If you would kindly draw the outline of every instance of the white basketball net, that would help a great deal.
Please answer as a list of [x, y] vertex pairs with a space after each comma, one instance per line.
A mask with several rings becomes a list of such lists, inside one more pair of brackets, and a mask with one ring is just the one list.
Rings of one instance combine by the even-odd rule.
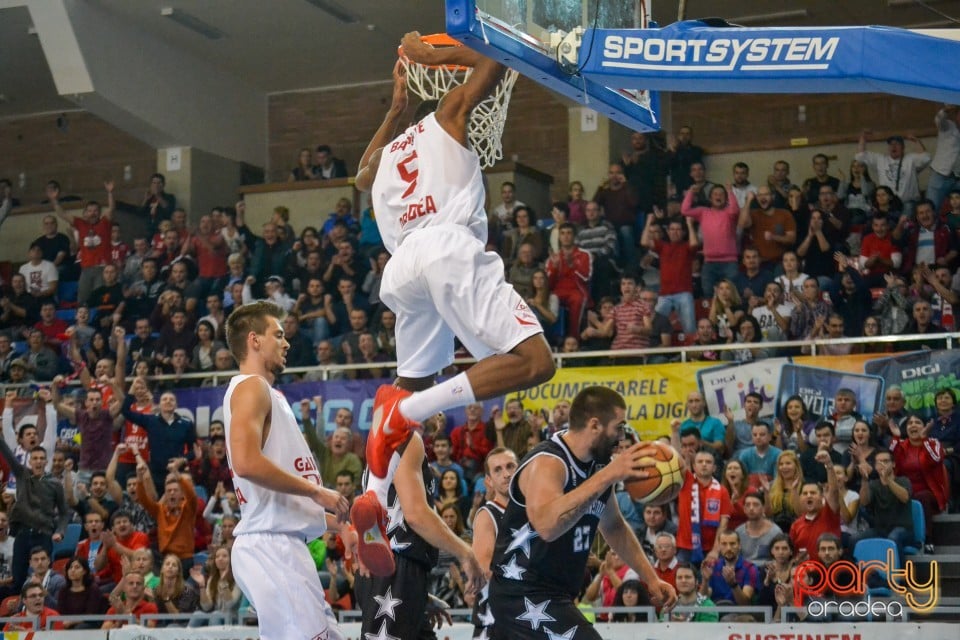
[[[497, 86], [494, 92], [475, 107], [471, 114], [468, 127], [468, 137], [473, 148], [480, 158], [482, 168], [490, 167], [503, 157], [501, 140], [506, 121], [510, 96], [518, 75], [515, 70], [507, 69], [502, 80]], [[413, 62], [400, 54], [400, 61], [406, 69], [408, 89], [424, 100], [439, 100], [452, 89], [464, 83], [472, 72], [472, 69], [456, 66], [442, 66], [430, 67]]]

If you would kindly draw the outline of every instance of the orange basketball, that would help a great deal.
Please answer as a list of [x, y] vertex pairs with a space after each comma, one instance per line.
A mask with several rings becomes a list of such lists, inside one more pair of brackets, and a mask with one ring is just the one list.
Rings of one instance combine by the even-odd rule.
[[661, 442], [654, 442], [647, 444], [656, 448], [656, 454], [642, 459], [646, 461], [651, 459], [655, 462], [655, 466], [647, 468], [647, 472], [655, 474], [650, 478], [625, 482], [625, 488], [633, 500], [646, 505], [659, 505], [667, 503], [677, 498], [681, 490], [684, 481], [679, 455], [675, 449], [669, 445]]

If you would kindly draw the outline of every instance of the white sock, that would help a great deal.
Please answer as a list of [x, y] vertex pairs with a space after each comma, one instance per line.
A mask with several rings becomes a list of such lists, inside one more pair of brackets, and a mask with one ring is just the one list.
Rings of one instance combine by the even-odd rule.
[[420, 422], [444, 410], [467, 405], [476, 401], [473, 390], [466, 373], [461, 373], [424, 391], [416, 392], [400, 402], [399, 407], [402, 414], [409, 419]]

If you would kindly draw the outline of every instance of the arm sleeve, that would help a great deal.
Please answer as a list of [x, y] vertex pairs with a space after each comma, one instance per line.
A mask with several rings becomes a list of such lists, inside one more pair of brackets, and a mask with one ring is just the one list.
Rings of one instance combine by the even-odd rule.
[[52, 402], [45, 403], [44, 412], [45, 410], [45, 425], [44, 436], [41, 444], [47, 452], [50, 452], [45, 469], [47, 472], [51, 472], [53, 461], [53, 456], [52, 454], [55, 449], [57, 438], [57, 412]]

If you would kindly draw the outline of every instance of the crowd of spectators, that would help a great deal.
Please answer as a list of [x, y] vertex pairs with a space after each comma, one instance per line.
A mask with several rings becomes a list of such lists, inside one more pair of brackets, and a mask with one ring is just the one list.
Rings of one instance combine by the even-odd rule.
[[[46, 197], [54, 208], [0, 297], [0, 382], [13, 383], [5, 396], [2, 451], [5, 491], [0, 502], [0, 595], [21, 595], [28, 612], [43, 616], [60, 613], [239, 612], [243, 601], [230, 572], [229, 551], [240, 509], [226, 462], [222, 424], [212, 423], [205, 439], [177, 409], [176, 388], [223, 382], [236, 365], [225, 345], [225, 319], [236, 305], [267, 297], [286, 309], [291, 368], [391, 362], [395, 355], [395, 315], [379, 301], [380, 278], [387, 261], [370, 208], [358, 212], [344, 198], [321, 224], [305, 225], [280, 205], [256, 233], [246, 225], [244, 203], [214, 208], [192, 225], [156, 173], [140, 207], [150, 232], [124, 242], [124, 230], [112, 219], [114, 184], [105, 182], [106, 203], [86, 202], [79, 216], [66, 213], [57, 182], [47, 184]], [[501, 253], [508, 279], [534, 310], [554, 345], [565, 352], [695, 345], [694, 359], [750, 361], [786, 352], [763, 342], [900, 334], [934, 334], [955, 328], [952, 308], [960, 299], [960, 207], [958, 111], [946, 106], [935, 115], [939, 133], [936, 154], [905, 152], [905, 139], [891, 136], [886, 154], [866, 152], [864, 135], [849, 174], [830, 175], [827, 156], [812, 156], [812, 177], [794, 185], [787, 162], [777, 161], [763, 184], [751, 185], [749, 166], [738, 161], [726, 186], [709, 180], [689, 126], [667, 139], [634, 133], [631, 152], [609, 166], [607, 178], [590, 200], [579, 182], [541, 218], [511, 184], [503, 183], [489, 217], [489, 249]], [[813, 556], [828, 564], [850, 551], [858, 538], [888, 536], [902, 549], [912, 539], [911, 498], [922, 503], [927, 519], [948, 509], [957, 484], [960, 419], [952, 390], [937, 393], [938, 418], [928, 423], [904, 411], [902, 391], [890, 387], [885, 410], [864, 422], [852, 390], [838, 392], [831, 415], [813, 416], [797, 397], [776, 408], [776, 421], [761, 420], [762, 397], [747, 395], [744, 418], [706, 415], [702, 396], [690, 394], [685, 422], [673, 424], [671, 436], [689, 471], [679, 500], [662, 507], [642, 506], [618, 487], [618, 503], [663, 578], [676, 585], [683, 605], [784, 605], [794, 563]], [[425, 443], [439, 482], [436, 508], [457, 535], [469, 536], [474, 513], [484, 500], [484, 456], [502, 445], [521, 457], [538, 442], [565, 427], [570, 404], [560, 401], [551, 412], [531, 413], [514, 400], [484, 419], [482, 405], [467, 407], [465, 424], [450, 429], [443, 414], [425, 423]], [[332, 425], [323, 424], [320, 398], [301, 403], [305, 431], [325, 482], [352, 500], [363, 472], [363, 443], [349, 410], [339, 410]], [[643, 604], [644, 588], [614, 553], [600, 550], [584, 578], [583, 603]], [[332, 601], [351, 608], [353, 576], [339, 541], [329, 535], [311, 546]], [[303, 150], [290, 180], [332, 179], [346, 172], [327, 146]], [[433, 573], [434, 591], [454, 606], [472, 605], [454, 558], [443, 558]], [[13, 423], [16, 402], [35, 400], [46, 414], [46, 426]], [[326, 379], [388, 377], [385, 366], [323, 372]], [[83, 529], [73, 547], [53, 553], [72, 525]], [[717, 614], [667, 614], [675, 621], [714, 620]], [[919, 337], [910, 348], [939, 348], [943, 341]], [[664, 362], [669, 356], [632, 355], [630, 362]], [[927, 194], [919, 192], [918, 174], [930, 166]], [[320, 379], [312, 371], [285, 376], [284, 381]], [[1, 182], [5, 206], [12, 202], [9, 183]], [[735, 351], [717, 351], [719, 343], [738, 343]], [[852, 347], [836, 344], [832, 353], [850, 353]], [[34, 602], [39, 585], [45, 605]]]

